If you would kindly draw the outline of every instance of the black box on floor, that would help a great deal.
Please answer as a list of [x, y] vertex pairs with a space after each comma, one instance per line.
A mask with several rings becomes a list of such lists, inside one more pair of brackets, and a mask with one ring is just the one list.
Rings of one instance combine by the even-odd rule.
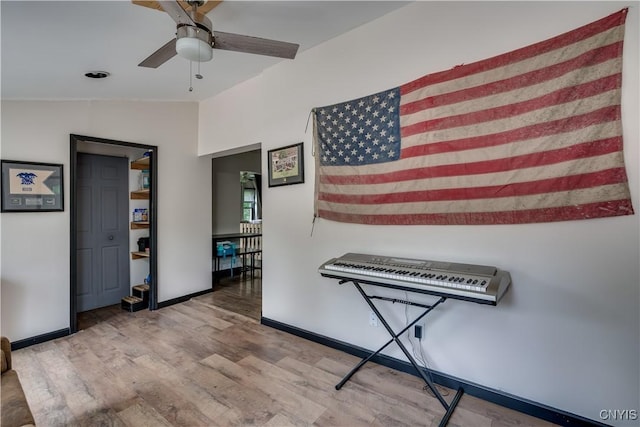
[[122, 309], [132, 312], [142, 310], [148, 308], [148, 301], [145, 302], [142, 298], [134, 296], [127, 296], [122, 298], [121, 305]]

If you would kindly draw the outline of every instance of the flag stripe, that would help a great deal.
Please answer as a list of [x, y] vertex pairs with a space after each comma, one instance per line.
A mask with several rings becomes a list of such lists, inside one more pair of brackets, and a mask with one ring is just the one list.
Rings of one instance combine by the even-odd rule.
[[572, 71], [581, 70], [585, 67], [592, 66], [611, 60], [618, 57], [622, 42], [611, 45], [588, 52], [575, 59], [517, 75], [508, 79], [491, 82], [486, 84], [467, 89], [426, 97], [416, 101], [408, 102], [404, 101], [400, 108], [400, 114], [410, 114], [430, 108], [457, 103], [500, 93], [508, 92], [525, 87], [539, 84], [563, 76]]
[[[493, 186], [497, 182], [520, 183], [538, 179], [548, 179], [565, 176], [568, 170], [573, 175], [583, 174], [595, 171], [618, 168], [621, 163], [621, 153], [616, 152], [594, 158], [583, 158], [551, 165], [543, 165], [531, 168], [511, 170], [488, 174], [451, 176], [432, 178], [418, 179], [402, 183], [402, 191], [423, 191], [445, 189], [465, 188], [471, 190], [475, 187]], [[399, 185], [394, 182], [388, 183], [365, 185], [323, 184], [321, 190], [323, 194], [369, 195], [390, 193], [398, 191]]]
[[563, 206], [548, 208], [498, 212], [476, 212], [468, 213], [462, 212], [431, 214], [420, 213], [416, 214], [359, 215], [320, 209], [317, 214], [324, 219], [342, 222], [376, 225], [420, 225], [424, 224], [439, 225], [475, 225], [498, 224], [517, 224], [575, 220], [633, 214], [634, 213], [629, 199], [591, 203], [583, 205]]
[[624, 198], [626, 191], [626, 185], [622, 183], [616, 183], [603, 186], [547, 193], [539, 193], [514, 197], [499, 197], [480, 199], [426, 201], [421, 201], [399, 204], [383, 204], [379, 205], [363, 204], [355, 205], [319, 200], [319, 208], [338, 212], [356, 214], [365, 216], [374, 214], [381, 215], [397, 214], [402, 215], [428, 213], [448, 213], [463, 212], [467, 213], [480, 212], [496, 212], [558, 207], [565, 205], [571, 206], [611, 200], [619, 200]]
[[[450, 116], [476, 112], [480, 110], [496, 106], [503, 106], [511, 103], [524, 101], [537, 98], [544, 94], [565, 88], [569, 88], [577, 84], [585, 83], [607, 77], [612, 74], [612, 69], [621, 69], [621, 58], [616, 58], [609, 61], [585, 68], [572, 71], [552, 80], [547, 80], [536, 84], [532, 84], [506, 92], [491, 94], [478, 98], [472, 98], [455, 103], [435, 106], [425, 110], [401, 115], [402, 126], [408, 126], [426, 120], [433, 120]], [[402, 97], [402, 102], [407, 103], [406, 98]]]
[[338, 203], [361, 204], [375, 204], [406, 203], [426, 201], [461, 200], [518, 196], [544, 193], [554, 191], [564, 191], [595, 186], [626, 182], [626, 173], [621, 167], [607, 170], [565, 177], [561, 177], [510, 184], [481, 187], [446, 189], [419, 191], [385, 193], [373, 195], [336, 194], [320, 193], [318, 199]]
[[579, 144], [564, 148], [519, 156], [478, 162], [470, 162], [430, 167], [424, 167], [417, 169], [400, 170], [382, 174], [339, 176], [323, 175], [320, 179], [320, 183], [359, 185], [368, 185], [381, 183], [396, 182], [428, 178], [482, 174], [557, 163], [579, 158], [596, 156], [621, 150], [622, 138], [616, 137], [608, 140], [595, 141]]
[[[496, 133], [470, 137], [430, 144], [426, 144], [403, 148], [401, 157], [421, 156], [444, 152], [466, 150], [476, 148], [495, 146], [547, 135], [554, 135], [588, 126], [594, 123], [605, 121], [619, 121], [621, 117], [619, 105], [602, 107], [592, 112], [544, 122], [539, 122], [534, 124]], [[548, 115], [553, 117], [553, 113]]]
[[508, 64], [474, 74], [419, 88], [407, 93], [401, 93], [405, 103], [415, 102], [430, 96], [435, 96], [483, 86], [490, 83], [511, 79], [520, 75], [574, 59], [602, 46], [617, 44], [620, 50], [615, 57], [620, 57], [622, 53], [622, 42], [624, 34], [624, 26], [619, 26], [591, 38], [577, 43], [570, 48], [562, 48], [517, 62]]
[[[462, 115], [458, 115], [420, 122], [409, 126], [401, 126], [401, 136], [404, 137], [427, 131], [433, 131], [463, 126], [467, 126], [521, 115], [525, 113], [580, 100], [611, 91], [621, 87], [621, 75], [615, 75], [602, 78], [598, 80], [558, 90], [533, 99], [487, 109]], [[608, 99], [615, 98], [609, 95]]]
[[447, 165], [464, 161], [474, 162], [478, 161], [504, 158], [506, 153], [511, 156], [516, 156], [534, 153], [550, 149], [557, 149], [569, 147], [575, 144], [575, 141], [583, 141], [604, 140], [620, 136], [620, 121], [614, 120], [582, 127], [564, 132], [544, 135], [529, 139], [518, 140], [499, 145], [472, 148], [462, 151], [454, 147], [448, 150], [446, 144], [434, 144], [430, 148], [435, 148], [432, 152], [428, 152], [428, 162], [421, 156], [406, 156], [398, 161], [382, 165], [364, 165], [356, 167], [337, 167], [329, 166], [323, 167], [324, 175], [332, 176], [357, 175], [365, 175], [381, 173], [388, 173], [397, 170], [414, 169], [427, 166]]
[[420, 88], [443, 82], [461, 78], [502, 67], [506, 65], [519, 62], [530, 58], [539, 57], [545, 53], [579, 44], [580, 42], [618, 26], [623, 25], [626, 17], [626, 9], [602, 19], [550, 39], [494, 57], [461, 66], [454, 67], [453, 69], [435, 73], [422, 77], [402, 86], [400, 91], [403, 96]]

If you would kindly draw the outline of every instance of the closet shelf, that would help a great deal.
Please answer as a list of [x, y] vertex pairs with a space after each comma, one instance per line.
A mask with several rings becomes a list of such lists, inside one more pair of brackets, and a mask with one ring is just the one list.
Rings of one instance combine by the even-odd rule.
[[145, 258], [149, 258], [150, 256], [150, 254], [146, 252], [131, 252], [131, 257], [133, 260], [138, 259]]
[[130, 196], [131, 199], [149, 199], [149, 195], [150, 193], [149, 189], [145, 189], [141, 190], [131, 191]]
[[150, 166], [150, 157], [146, 156], [131, 162], [131, 169], [142, 170], [148, 170]]
[[148, 229], [150, 224], [149, 221], [132, 221], [130, 227], [132, 229]]

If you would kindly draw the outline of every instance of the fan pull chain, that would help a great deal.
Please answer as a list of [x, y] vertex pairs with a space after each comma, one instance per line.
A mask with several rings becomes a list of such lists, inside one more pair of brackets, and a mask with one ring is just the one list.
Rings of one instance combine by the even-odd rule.
[[200, 62], [202, 58], [200, 48], [201, 50], [201, 46], [202, 45], [198, 44], [198, 59], [199, 57], [198, 66], [198, 71], [195, 76], [198, 79], [202, 79], [203, 77], [200, 73]]
[[[190, 78], [189, 79], [189, 92], [193, 92], [193, 69], [192, 64], [193, 66], [193, 61], [189, 61], [190, 66], [189, 73]], [[198, 44], [198, 65], [197, 63], [198, 68], [197, 72], [195, 75], [196, 79], [200, 79], [199, 80], [203, 79], [203, 77], [200, 73], [200, 58], [201, 60], [200, 44]]]

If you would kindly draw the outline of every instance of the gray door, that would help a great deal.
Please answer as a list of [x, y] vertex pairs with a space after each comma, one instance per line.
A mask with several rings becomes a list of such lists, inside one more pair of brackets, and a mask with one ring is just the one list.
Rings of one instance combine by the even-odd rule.
[[129, 245], [128, 158], [78, 153], [77, 172], [77, 204], [78, 208], [77, 227], [77, 296], [78, 312], [90, 310], [119, 303], [122, 297], [129, 294]]

